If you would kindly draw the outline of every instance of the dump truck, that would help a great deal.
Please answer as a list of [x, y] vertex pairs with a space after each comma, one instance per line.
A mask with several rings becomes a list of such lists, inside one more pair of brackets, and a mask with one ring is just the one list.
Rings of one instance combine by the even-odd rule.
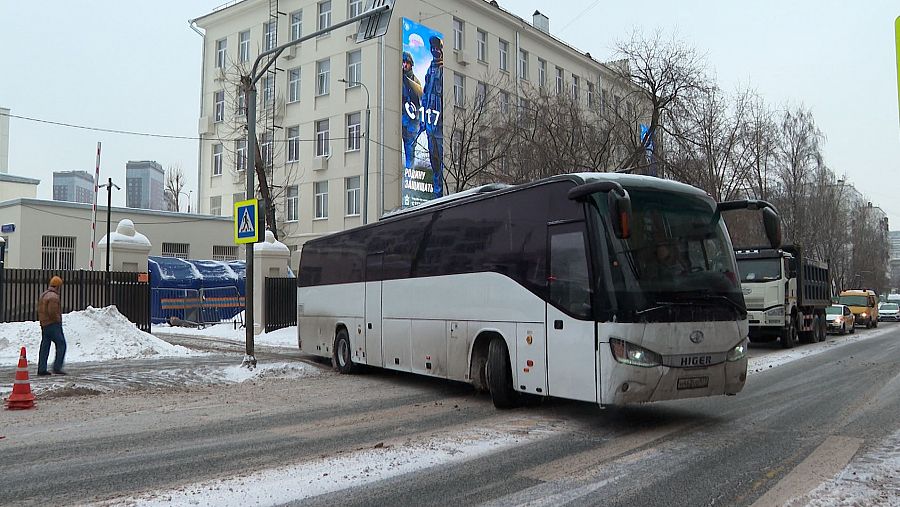
[[828, 264], [806, 256], [799, 247], [784, 246], [778, 249], [736, 249], [735, 253], [741, 278], [741, 285], [749, 318], [749, 337], [751, 342], [763, 342], [779, 340], [784, 348], [793, 348], [798, 342], [813, 343], [825, 340], [827, 327], [825, 309], [831, 305], [832, 287]]

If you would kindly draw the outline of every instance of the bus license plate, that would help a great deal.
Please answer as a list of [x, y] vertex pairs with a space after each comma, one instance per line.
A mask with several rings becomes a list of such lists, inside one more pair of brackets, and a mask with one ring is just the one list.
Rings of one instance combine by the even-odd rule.
[[677, 390], [692, 389], [707, 388], [709, 381], [709, 377], [703, 376], [705, 377], [695, 377], [679, 378], [677, 381]]

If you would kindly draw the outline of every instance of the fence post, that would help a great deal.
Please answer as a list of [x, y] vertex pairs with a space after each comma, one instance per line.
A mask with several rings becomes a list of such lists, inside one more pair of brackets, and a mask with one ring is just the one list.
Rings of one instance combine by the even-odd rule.
[[4, 300], [5, 286], [4, 282], [5, 276], [5, 254], [6, 246], [4, 238], [0, 237], [0, 322], [5, 322], [5, 311]]

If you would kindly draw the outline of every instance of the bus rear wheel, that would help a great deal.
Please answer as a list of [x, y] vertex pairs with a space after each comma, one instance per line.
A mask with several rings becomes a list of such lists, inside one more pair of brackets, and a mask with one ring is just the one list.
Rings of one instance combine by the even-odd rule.
[[494, 337], [489, 344], [488, 357], [485, 368], [486, 380], [494, 406], [500, 409], [516, 408], [520, 403], [520, 398], [517, 392], [513, 389], [512, 376], [508, 350], [505, 341], [500, 337]]
[[340, 328], [336, 335], [333, 350], [333, 355], [332, 359], [334, 368], [340, 373], [345, 374], [352, 373], [354, 366], [351, 356], [351, 345], [349, 340], [349, 336], [345, 328]]

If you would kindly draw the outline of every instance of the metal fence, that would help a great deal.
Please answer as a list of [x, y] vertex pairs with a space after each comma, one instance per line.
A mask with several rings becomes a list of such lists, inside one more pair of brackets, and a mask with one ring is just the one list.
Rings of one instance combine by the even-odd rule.
[[285, 277], [265, 278], [265, 333], [297, 324], [297, 278], [291, 277]]
[[126, 317], [144, 331], [149, 332], [151, 327], [150, 294], [149, 279], [147, 273], [121, 272], [111, 272], [107, 282], [107, 273], [103, 271], [23, 269], [5, 269], [0, 281], [0, 322], [38, 321], [37, 309], [39, 296], [48, 286], [49, 279], [59, 275], [64, 281], [60, 291], [62, 313], [84, 310], [89, 306], [98, 308], [113, 305]]

